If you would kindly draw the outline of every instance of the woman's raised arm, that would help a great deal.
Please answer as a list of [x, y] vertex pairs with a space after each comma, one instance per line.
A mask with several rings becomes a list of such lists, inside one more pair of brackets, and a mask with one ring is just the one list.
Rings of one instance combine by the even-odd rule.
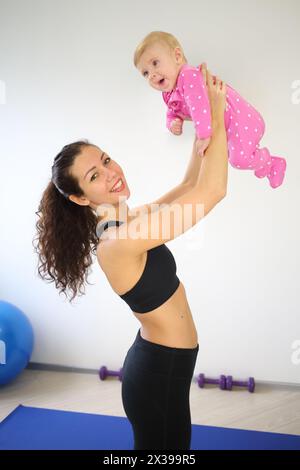
[[[195, 143], [197, 138], [195, 135], [195, 141], [192, 150], [191, 156], [182, 181], [185, 184], [189, 186], [193, 186], [197, 183], [202, 163], [203, 159], [199, 155], [196, 148]], [[207, 68], [205, 63], [200, 65], [200, 69], [203, 75], [205, 81], [207, 84]], [[213, 81], [215, 82], [216, 77], [213, 75]]]
[[[107, 239], [102, 246], [102, 254], [107, 246], [106, 252], [118, 257], [123, 255], [127, 256], [139, 255], [151, 249], [175, 238], [187, 231], [204, 217], [224, 198], [227, 188], [228, 159], [227, 142], [224, 119], [226, 87], [217, 77], [214, 84], [211, 74], [205, 69], [209, 97], [211, 106], [212, 126], [212, 136], [211, 141], [204, 155], [202, 163], [196, 184], [169, 204], [165, 204], [154, 212], [148, 211], [133, 220], [118, 227], [112, 239]], [[195, 150], [196, 142], [196, 137], [193, 146], [193, 151]]]
[[[209, 145], [205, 152], [197, 181], [197, 186], [202, 187], [213, 187], [222, 194], [225, 195], [227, 191], [228, 169], [228, 158], [227, 139], [225, 127], [224, 116], [226, 101], [226, 85], [217, 77], [213, 77], [207, 69], [206, 64], [202, 64], [202, 72], [206, 81], [211, 110], [212, 122], [212, 128], [213, 134]], [[196, 151], [196, 138], [195, 136], [193, 151]]]

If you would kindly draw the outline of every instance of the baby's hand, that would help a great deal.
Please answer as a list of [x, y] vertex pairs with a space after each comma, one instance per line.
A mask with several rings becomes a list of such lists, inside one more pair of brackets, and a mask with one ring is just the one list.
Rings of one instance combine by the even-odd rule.
[[203, 156], [204, 154], [204, 152], [207, 148], [210, 142], [211, 138], [209, 137], [210, 138], [202, 139], [197, 139], [196, 144], [196, 150], [198, 155]]
[[183, 122], [180, 118], [176, 118], [176, 119], [172, 121], [170, 129], [173, 134], [177, 135], [181, 135], [182, 133]]

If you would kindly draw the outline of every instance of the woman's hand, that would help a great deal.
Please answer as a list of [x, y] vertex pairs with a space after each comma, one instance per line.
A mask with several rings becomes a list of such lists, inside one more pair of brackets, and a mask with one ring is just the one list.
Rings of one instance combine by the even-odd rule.
[[226, 104], [226, 85], [221, 79], [216, 76], [212, 76], [207, 68], [206, 63], [201, 63], [200, 70], [203, 76], [204, 81], [207, 86], [207, 90], [210, 103], [212, 126], [213, 130], [216, 125], [220, 123], [224, 123], [224, 115]]
[[196, 139], [196, 151], [198, 155], [203, 156], [204, 156], [204, 152], [207, 148], [210, 142], [211, 138], [209, 137], [210, 138], [202, 139]]

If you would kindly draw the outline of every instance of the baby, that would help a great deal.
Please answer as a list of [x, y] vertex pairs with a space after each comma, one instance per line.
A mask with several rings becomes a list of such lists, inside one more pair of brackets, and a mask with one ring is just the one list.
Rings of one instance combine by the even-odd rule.
[[[197, 137], [197, 151], [202, 156], [209, 143], [212, 133], [210, 107], [206, 86], [199, 68], [188, 65], [181, 46], [174, 36], [166, 32], [154, 31], [147, 35], [134, 51], [134, 65], [148, 81], [150, 86], [161, 92], [167, 107], [166, 126], [173, 134], [180, 135], [182, 131], [183, 120], [193, 120]], [[272, 188], [276, 188], [282, 184], [286, 168], [286, 162], [284, 158], [271, 155], [266, 147], [260, 148], [259, 143], [265, 131], [265, 123], [259, 112], [254, 108], [231, 87], [226, 82], [226, 108], [224, 117], [227, 137], [229, 161], [234, 168], [243, 169], [252, 169], [258, 178], [267, 177]]]

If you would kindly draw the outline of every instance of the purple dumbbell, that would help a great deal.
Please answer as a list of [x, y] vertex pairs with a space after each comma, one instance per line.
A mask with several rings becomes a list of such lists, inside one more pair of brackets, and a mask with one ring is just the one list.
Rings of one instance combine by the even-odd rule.
[[226, 388], [226, 379], [225, 375], [220, 375], [220, 377], [221, 378], [217, 379], [206, 378], [204, 374], [200, 373], [198, 377], [198, 386], [201, 388], [203, 388], [205, 384], [210, 384], [219, 385], [219, 387], [221, 390], [225, 390]]
[[114, 376], [118, 377], [121, 382], [122, 380], [122, 368], [118, 371], [112, 371], [108, 370], [106, 366], [102, 366], [99, 371], [99, 376], [101, 380], [105, 380], [108, 376]]
[[253, 393], [255, 388], [255, 381], [253, 377], [248, 377], [250, 378], [246, 381], [235, 381], [232, 376], [227, 376], [226, 379], [226, 386], [227, 390], [232, 390], [232, 387], [233, 385], [247, 388], [249, 392]]

